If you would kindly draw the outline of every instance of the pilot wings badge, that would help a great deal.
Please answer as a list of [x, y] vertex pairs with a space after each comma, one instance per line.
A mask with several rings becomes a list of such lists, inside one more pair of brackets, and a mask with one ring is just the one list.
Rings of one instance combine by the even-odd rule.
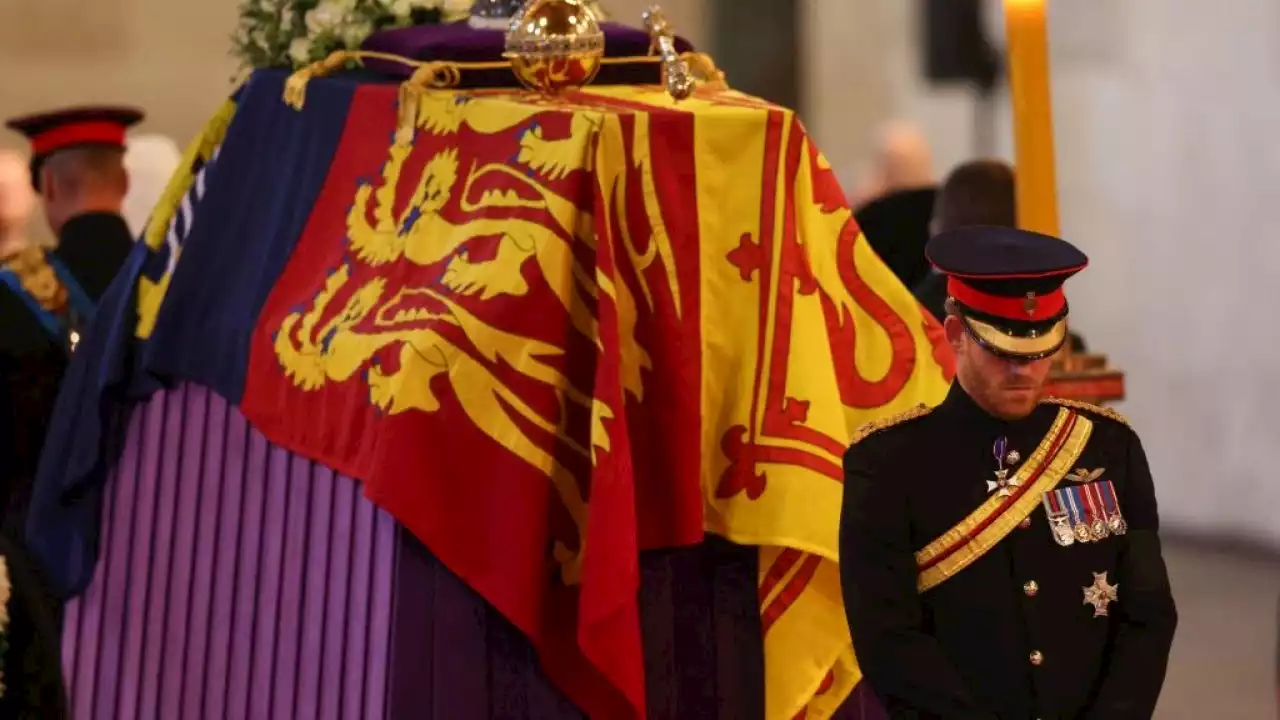
[[1084, 468], [1078, 468], [1067, 474], [1065, 478], [1078, 483], [1083, 483], [1092, 482], [1098, 480], [1106, 470], [1105, 468], [1099, 468], [1092, 470]]

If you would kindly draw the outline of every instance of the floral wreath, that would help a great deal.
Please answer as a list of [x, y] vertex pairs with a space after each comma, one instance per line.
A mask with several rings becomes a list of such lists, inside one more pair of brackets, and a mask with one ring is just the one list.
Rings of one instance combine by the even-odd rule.
[[324, 59], [336, 50], [356, 50], [373, 33], [390, 28], [435, 24], [467, 18], [473, 0], [240, 0], [238, 29], [233, 38], [233, 54], [244, 68], [284, 67], [301, 68]]

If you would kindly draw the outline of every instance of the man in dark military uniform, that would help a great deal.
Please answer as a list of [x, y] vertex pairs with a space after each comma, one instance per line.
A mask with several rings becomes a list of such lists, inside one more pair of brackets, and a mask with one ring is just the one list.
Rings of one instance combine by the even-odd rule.
[[23, 545], [16, 539], [59, 385], [70, 355], [94, 313], [97, 302], [132, 250], [132, 236], [121, 214], [129, 180], [123, 164], [126, 130], [143, 117], [138, 111], [115, 108], [80, 108], [9, 120], [7, 126], [26, 135], [32, 144], [31, 178], [59, 244], [50, 252], [38, 247], [12, 247], [0, 261], [0, 445], [0, 511], [6, 515], [0, 534], [0, 626], [0, 718], [43, 720], [68, 717], [60, 658], [60, 610]]
[[1160, 692], [1177, 619], [1157, 534], [1159, 522], [1152, 478], [1138, 436], [1114, 411], [1041, 397], [1051, 357], [1067, 339], [1064, 281], [1087, 265], [1085, 255], [1063, 240], [1011, 228], [971, 227], [940, 234], [928, 247], [929, 260], [948, 277], [949, 298], [944, 328], [957, 357], [957, 381], [942, 404], [863, 428], [844, 458], [845, 488], [840, 541], [842, 585], [855, 651], [862, 670], [895, 719], [1151, 718]]
[[121, 211], [129, 180], [123, 164], [126, 129], [142, 119], [142, 113], [131, 109], [90, 107], [65, 110], [9, 120], [7, 126], [24, 134], [32, 145], [31, 178], [43, 202], [45, 215], [59, 240], [54, 251], [28, 246], [0, 259], [0, 370], [5, 374], [0, 393], [0, 511], [20, 514], [36, 467], [59, 384], [69, 355], [94, 312], [95, 304], [131, 252], [132, 237]]

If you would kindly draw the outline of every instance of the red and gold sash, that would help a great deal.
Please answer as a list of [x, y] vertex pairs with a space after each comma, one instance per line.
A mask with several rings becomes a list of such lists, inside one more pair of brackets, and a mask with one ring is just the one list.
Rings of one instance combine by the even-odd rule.
[[1048, 433], [1015, 475], [1016, 487], [1008, 497], [994, 495], [957, 525], [916, 553], [918, 572], [918, 589], [922, 594], [963, 570], [1004, 539], [1040, 505], [1043, 494], [1054, 489], [1075, 465], [1090, 437], [1093, 426], [1091, 420], [1063, 406], [1059, 411]]

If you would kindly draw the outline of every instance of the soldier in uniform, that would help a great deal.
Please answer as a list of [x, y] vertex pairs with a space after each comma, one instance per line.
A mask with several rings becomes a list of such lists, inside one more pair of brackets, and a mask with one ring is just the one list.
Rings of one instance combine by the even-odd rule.
[[1176, 623], [1176, 613], [1158, 537], [1159, 522], [1152, 477], [1138, 436], [1115, 411], [1041, 397], [1051, 357], [1067, 339], [1064, 280], [1086, 267], [1086, 256], [1061, 239], [1006, 227], [967, 227], [941, 234], [928, 245], [929, 260], [949, 278], [944, 328], [957, 357], [956, 383], [937, 409], [921, 408], [861, 429], [844, 458], [845, 491], [840, 534], [840, 564], [843, 593], [858, 663], [892, 717], [944, 720], [1058, 718], [1123, 719], [1151, 718], [1161, 689]]
[[0, 390], [0, 509], [17, 522], [34, 474], [57, 391], [69, 355], [93, 315], [96, 303], [131, 251], [133, 238], [121, 214], [129, 180], [123, 165], [126, 129], [143, 118], [139, 111], [121, 108], [84, 107], [12, 119], [6, 125], [24, 134], [32, 144], [31, 179], [42, 200], [45, 215], [59, 242], [53, 252], [30, 246], [11, 250], [0, 262], [0, 369], [4, 376]]

